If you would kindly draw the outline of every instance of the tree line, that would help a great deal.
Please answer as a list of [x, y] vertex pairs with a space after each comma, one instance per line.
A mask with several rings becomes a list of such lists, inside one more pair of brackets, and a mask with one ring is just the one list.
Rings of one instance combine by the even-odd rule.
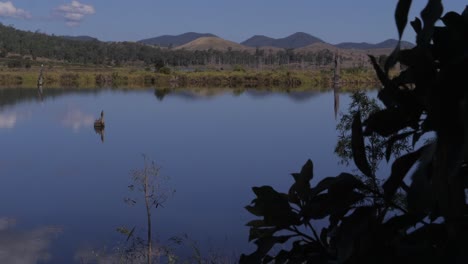
[[319, 66], [331, 65], [335, 54], [328, 50], [323, 50], [314, 52], [298, 53], [291, 49], [277, 50], [268, 50], [258, 49], [254, 52], [233, 50], [232, 48], [222, 51], [212, 49], [191, 51], [181, 49], [163, 48], [132, 42], [104, 42], [96, 40], [84, 41], [68, 39], [63, 37], [45, 34], [38, 31], [34, 32], [18, 30], [11, 26], [7, 26], [0, 23], [0, 58], [13, 54], [32, 59], [45, 58], [71, 63], [119, 66], [139, 62], [159, 68], [165, 66], [225, 65], [239, 65], [253, 67], [261, 67], [265, 65], [282, 65], [295, 64]]

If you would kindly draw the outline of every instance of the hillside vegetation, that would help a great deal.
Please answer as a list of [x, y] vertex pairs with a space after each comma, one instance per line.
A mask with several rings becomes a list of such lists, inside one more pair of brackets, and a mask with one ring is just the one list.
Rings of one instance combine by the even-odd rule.
[[[0, 58], [39, 61], [46, 61], [50, 60], [63, 63], [75, 63], [87, 65], [106, 65], [110, 66], [131, 65], [144, 65], [158, 69], [164, 66], [176, 67], [181, 66], [185, 67], [215, 65], [240, 65], [261, 69], [282, 66], [304, 69], [331, 66], [335, 54], [340, 55], [345, 62], [345, 67], [369, 67], [370, 65], [365, 55], [370, 52], [375, 55], [385, 55], [390, 51], [382, 48], [378, 54], [375, 54], [375, 50], [358, 50], [340, 49], [335, 46], [325, 43], [319, 39], [304, 33], [297, 33], [285, 38], [275, 40], [267, 46], [258, 48], [250, 47], [216, 37], [201, 37], [173, 49], [157, 47], [141, 43], [129, 42], [102, 42], [89, 36], [83, 42], [83, 37], [61, 37], [35, 32], [24, 31], [0, 24]], [[183, 38], [187, 41], [200, 35], [196, 33], [188, 33], [177, 36], [177, 40]], [[12, 63], [3, 61], [11, 67], [25, 66], [29, 64], [25, 61]], [[290, 45], [301, 48], [291, 49], [283, 49], [275, 46]], [[313, 42], [307, 46], [302, 45]]]

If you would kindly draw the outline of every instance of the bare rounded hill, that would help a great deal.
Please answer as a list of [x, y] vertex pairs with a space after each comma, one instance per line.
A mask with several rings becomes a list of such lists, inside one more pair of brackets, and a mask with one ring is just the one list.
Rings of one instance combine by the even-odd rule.
[[201, 37], [183, 45], [177, 47], [174, 49], [183, 49], [191, 51], [200, 50], [208, 50], [210, 49], [222, 51], [227, 51], [230, 49], [234, 51], [247, 51], [251, 52], [256, 49], [249, 47], [230, 41], [216, 37]]

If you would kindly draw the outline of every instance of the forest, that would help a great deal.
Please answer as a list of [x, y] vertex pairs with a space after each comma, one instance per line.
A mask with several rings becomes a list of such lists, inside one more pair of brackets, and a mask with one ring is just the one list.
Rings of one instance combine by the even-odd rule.
[[[26, 58], [35, 61], [39, 59], [50, 59], [68, 63], [76, 63], [90, 65], [124, 66], [142, 62], [146, 65], [150, 65], [159, 68], [166, 66], [220, 65], [239, 65], [253, 67], [260, 67], [264, 65], [281, 65], [297, 63], [317, 66], [332, 65], [334, 55], [332, 51], [326, 49], [318, 51], [299, 53], [292, 49], [274, 50], [257, 49], [253, 52], [232, 50], [230, 47], [226, 52], [212, 49], [191, 51], [157, 47], [134, 42], [104, 42], [96, 40], [83, 41], [52, 35], [48, 35], [38, 31], [34, 32], [18, 30], [13, 27], [0, 24], [0, 58], [11, 57], [19, 59]], [[11, 67], [20, 66], [17, 62]]]

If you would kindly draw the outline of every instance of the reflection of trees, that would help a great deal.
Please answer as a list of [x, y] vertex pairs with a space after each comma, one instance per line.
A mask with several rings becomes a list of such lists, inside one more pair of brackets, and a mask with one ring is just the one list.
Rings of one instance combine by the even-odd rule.
[[28, 101], [32, 101], [37, 100], [38, 96], [40, 101], [50, 98], [54, 98], [74, 93], [93, 94], [99, 93], [103, 89], [83, 89], [69, 88], [65, 89], [61, 88], [53, 88], [47, 89], [47, 93], [42, 93], [43, 91], [38, 88], [0, 88], [0, 107], [8, 105], [14, 105], [21, 102]]
[[30, 264], [46, 262], [51, 259], [50, 250], [51, 241], [61, 232], [61, 229], [54, 227], [45, 227], [37, 228], [32, 230], [24, 231], [15, 230], [14, 228], [16, 220], [7, 218], [0, 218], [0, 263], [15, 263]]
[[155, 89], [154, 93], [156, 97], [159, 101], [162, 101], [166, 95], [170, 94], [171, 90], [167, 88], [162, 88], [158, 89]]

